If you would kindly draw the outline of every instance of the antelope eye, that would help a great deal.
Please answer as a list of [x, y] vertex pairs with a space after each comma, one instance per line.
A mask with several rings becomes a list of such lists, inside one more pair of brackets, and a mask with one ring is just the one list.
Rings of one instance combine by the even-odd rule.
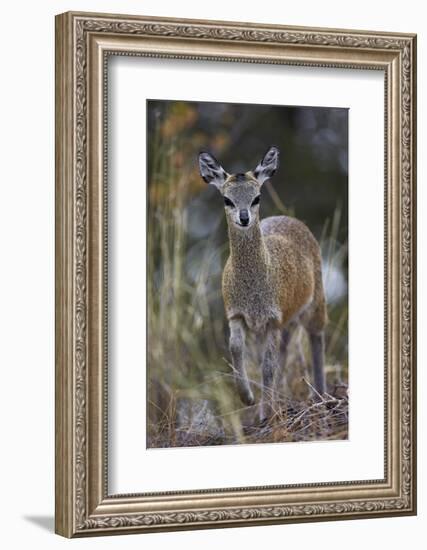
[[251, 206], [255, 206], [259, 204], [260, 200], [260, 195], [256, 196], [252, 202]]
[[234, 204], [229, 198], [225, 197], [224, 198], [224, 202], [226, 206], [232, 207], [236, 206]]

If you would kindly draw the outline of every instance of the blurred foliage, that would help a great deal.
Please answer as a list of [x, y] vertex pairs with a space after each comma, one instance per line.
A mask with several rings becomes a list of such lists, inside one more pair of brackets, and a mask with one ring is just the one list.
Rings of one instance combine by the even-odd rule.
[[[205, 184], [198, 172], [197, 155], [200, 150], [210, 150], [229, 173], [242, 172], [254, 168], [269, 145], [274, 144], [280, 148], [280, 167], [272, 181], [263, 187], [260, 217], [281, 214], [294, 215], [307, 224], [321, 244], [324, 276], [330, 321], [328, 328], [326, 361], [329, 385], [347, 381], [347, 320], [348, 154], [348, 111], [343, 109], [150, 100], [147, 107], [148, 207], [148, 320], [149, 328], [148, 361], [148, 422], [149, 446], [165, 446], [185, 444], [178, 438], [173, 424], [179, 399], [208, 399], [215, 403], [215, 410], [224, 423], [227, 441], [246, 442], [242, 417], [242, 409], [230, 378], [229, 355], [227, 347], [228, 334], [221, 294], [221, 274], [228, 252], [228, 240], [222, 200], [214, 187]], [[302, 374], [289, 368], [287, 386], [294, 394], [291, 398], [307, 396], [295, 389]], [[302, 335], [298, 347], [308, 359], [307, 343]], [[261, 374], [255, 364], [249, 373], [255, 384]]]

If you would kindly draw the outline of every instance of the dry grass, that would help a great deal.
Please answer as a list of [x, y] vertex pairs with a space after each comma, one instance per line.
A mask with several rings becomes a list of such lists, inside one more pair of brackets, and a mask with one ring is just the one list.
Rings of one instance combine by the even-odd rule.
[[[167, 405], [161, 412], [161, 417], [150, 425], [148, 446], [155, 448], [210, 445], [226, 445], [330, 440], [348, 439], [348, 402], [347, 387], [344, 383], [333, 387], [333, 394], [317, 395], [309, 382], [303, 379], [313, 397], [302, 401], [289, 398], [284, 395], [276, 396], [276, 411], [269, 421], [261, 424], [257, 423], [257, 406], [241, 407], [221, 414], [213, 400], [181, 397], [177, 394], [167, 394]], [[232, 376], [222, 373], [218, 373], [219, 378]], [[252, 380], [252, 387], [260, 384]]]
[[[310, 387], [309, 348], [306, 334], [298, 330], [290, 344], [285, 382], [277, 401], [276, 414], [269, 424], [260, 426], [256, 422], [256, 407], [242, 407], [235, 390], [227, 346], [228, 334], [221, 293], [221, 273], [228, 251], [221, 212], [208, 235], [196, 239], [189, 230], [190, 218], [196, 216], [194, 201], [198, 193], [194, 189], [192, 171], [181, 166], [178, 171], [171, 160], [179, 147], [179, 143], [169, 144], [165, 149], [159, 140], [152, 161], [149, 194], [147, 251], [148, 255], [147, 293], [148, 299], [148, 347], [147, 354], [148, 376], [147, 447], [160, 447], [344, 439], [348, 437], [347, 362], [347, 297], [328, 303], [329, 324], [326, 336], [326, 372], [329, 395], [322, 399], [314, 398]], [[330, 277], [335, 277], [345, 264], [347, 257], [347, 244], [339, 243], [337, 237], [341, 221], [341, 211], [338, 204], [333, 219], [326, 220], [321, 240], [326, 286]], [[253, 361], [248, 364], [248, 373], [258, 403], [260, 391], [260, 369]], [[273, 196], [276, 213], [287, 213], [277, 196]]]

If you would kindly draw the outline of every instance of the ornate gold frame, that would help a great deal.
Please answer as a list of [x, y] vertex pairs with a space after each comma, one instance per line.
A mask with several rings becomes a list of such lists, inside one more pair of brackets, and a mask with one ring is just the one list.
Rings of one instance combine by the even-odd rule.
[[[416, 98], [416, 36], [409, 34], [305, 28], [216, 21], [204, 21], [83, 13], [66, 13], [56, 17], [56, 511], [56, 532], [67, 537], [140, 532], [416, 514], [416, 436], [415, 413], [416, 295], [415, 138]], [[106, 475], [106, 340], [104, 267], [106, 262], [104, 196], [106, 141], [105, 137], [106, 57], [113, 54], [248, 62], [371, 69], [385, 71], [386, 258], [386, 367], [385, 479], [356, 482], [152, 494], [108, 495]]]

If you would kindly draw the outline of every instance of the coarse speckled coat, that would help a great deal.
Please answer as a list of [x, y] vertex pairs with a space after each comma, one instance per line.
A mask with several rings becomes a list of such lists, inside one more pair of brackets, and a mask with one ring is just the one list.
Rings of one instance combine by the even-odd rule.
[[319, 332], [325, 327], [327, 316], [323, 288], [319, 245], [306, 225], [294, 218], [286, 216], [274, 216], [262, 220], [260, 224], [255, 224], [244, 234], [229, 226], [230, 254], [223, 272], [222, 290], [227, 318], [242, 317], [249, 329], [255, 332], [263, 332], [270, 322], [283, 329], [292, 321], [299, 321], [311, 332]]
[[200, 174], [205, 181], [216, 186], [224, 198], [230, 247], [230, 254], [223, 271], [222, 287], [225, 309], [230, 329], [230, 350], [238, 393], [245, 404], [250, 405], [254, 403], [254, 396], [246, 373], [245, 362], [246, 334], [251, 331], [263, 341], [262, 378], [262, 393], [260, 405], [260, 419], [264, 420], [274, 413], [274, 401], [283, 376], [284, 359], [280, 365], [280, 349], [289, 342], [291, 327], [298, 323], [302, 324], [308, 332], [312, 350], [314, 386], [318, 394], [325, 392], [324, 361], [324, 328], [327, 322], [327, 312], [323, 286], [320, 247], [308, 227], [296, 218], [285, 216], [273, 216], [260, 221], [259, 214], [260, 193], [263, 183], [273, 175], [277, 168], [279, 153], [277, 147], [271, 146], [254, 171], [229, 175], [210, 153], [202, 152], [199, 156]]

